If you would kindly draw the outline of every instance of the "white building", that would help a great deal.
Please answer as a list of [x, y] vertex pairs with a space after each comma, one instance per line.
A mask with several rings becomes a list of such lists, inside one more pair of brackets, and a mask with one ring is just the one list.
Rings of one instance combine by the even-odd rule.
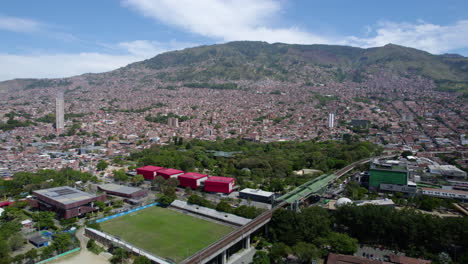
[[56, 101], [56, 127], [57, 133], [62, 133], [64, 128], [64, 121], [65, 123], [64, 116], [64, 96], [62, 92], [60, 92], [57, 94]]
[[334, 123], [335, 115], [334, 113], [330, 113], [329, 115], [328, 122], [328, 126], [329, 128], [333, 128], [334, 127]]
[[468, 200], [468, 191], [454, 190], [450, 189], [446, 189], [426, 188], [421, 188], [422, 192], [423, 195], [434, 196], [434, 197], [445, 198]]

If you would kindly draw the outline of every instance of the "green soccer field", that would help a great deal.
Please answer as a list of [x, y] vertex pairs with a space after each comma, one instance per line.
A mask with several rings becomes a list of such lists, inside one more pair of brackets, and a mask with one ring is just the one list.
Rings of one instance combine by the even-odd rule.
[[233, 230], [233, 228], [198, 218], [179, 212], [156, 206], [110, 220], [101, 223], [102, 230], [107, 233], [118, 236], [122, 239], [140, 248], [163, 258], [170, 258], [177, 262], [179, 262], [198, 251], [206, 247]]

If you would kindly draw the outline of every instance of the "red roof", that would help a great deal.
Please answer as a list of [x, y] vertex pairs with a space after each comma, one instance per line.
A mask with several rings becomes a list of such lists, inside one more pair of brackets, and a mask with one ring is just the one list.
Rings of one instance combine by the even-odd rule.
[[203, 174], [194, 172], [189, 172], [184, 174], [183, 174], [178, 177], [181, 177], [195, 179], [199, 179], [204, 178], [209, 176], [207, 174]]
[[145, 167], [138, 168], [138, 170], [151, 171], [156, 171], [164, 169], [164, 167], [162, 167], [147, 165], [149, 166], [143, 166]]
[[163, 169], [158, 171], [158, 173], [161, 173], [167, 175], [172, 175], [177, 174], [184, 173], [184, 171], [176, 169], [168, 168], [167, 169]]
[[0, 202], [0, 207], [7, 206], [8, 206], [14, 202], [6, 201], [2, 201], [4, 202]]
[[224, 182], [228, 183], [234, 181], [234, 178], [228, 177], [212, 176], [208, 178], [207, 181], [214, 182]]

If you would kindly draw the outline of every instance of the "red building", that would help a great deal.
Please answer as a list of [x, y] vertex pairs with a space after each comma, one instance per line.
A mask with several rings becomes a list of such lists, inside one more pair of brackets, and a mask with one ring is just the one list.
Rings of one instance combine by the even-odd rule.
[[168, 168], [167, 169], [159, 170], [157, 171], [157, 175], [160, 176], [161, 176], [166, 179], [173, 178], [175, 178], [180, 175], [184, 174], [184, 171], [176, 169]]
[[1, 202], [0, 203], [0, 207], [3, 207], [8, 206], [14, 203], [10, 201], [3, 201]]
[[227, 177], [223, 177], [213, 176], [208, 178], [205, 182], [205, 186], [204, 190], [208, 192], [216, 192], [227, 193], [231, 193], [235, 184], [235, 179], [233, 178]]
[[190, 187], [193, 189], [197, 189], [201, 184], [203, 182], [208, 178], [208, 175], [206, 174], [202, 174], [193, 172], [189, 172], [178, 176], [178, 179], [180, 183], [180, 186], [185, 187]]
[[147, 180], [154, 180], [155, 176], [157, 175], [157, 171], [164, 169], [163, 167], [153, 166], [152, 166], [148, 165], [150, 166], [146, 166], [139, 168], [137, 168], [137, 174], [143, 175], [144, 179]]

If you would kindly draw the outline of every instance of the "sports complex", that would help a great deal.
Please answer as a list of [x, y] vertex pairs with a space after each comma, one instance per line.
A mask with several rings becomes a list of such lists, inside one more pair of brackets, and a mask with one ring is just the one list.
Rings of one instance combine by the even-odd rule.
[[157, 206], [152, 206], [147, 208], [105, 221], [100, 223], [103, 232], [109, 234], [150, 253], [172, 262], [178, 263], [221, 238], [235, 229], [233, 227], [204, 219], [174, 210]]

